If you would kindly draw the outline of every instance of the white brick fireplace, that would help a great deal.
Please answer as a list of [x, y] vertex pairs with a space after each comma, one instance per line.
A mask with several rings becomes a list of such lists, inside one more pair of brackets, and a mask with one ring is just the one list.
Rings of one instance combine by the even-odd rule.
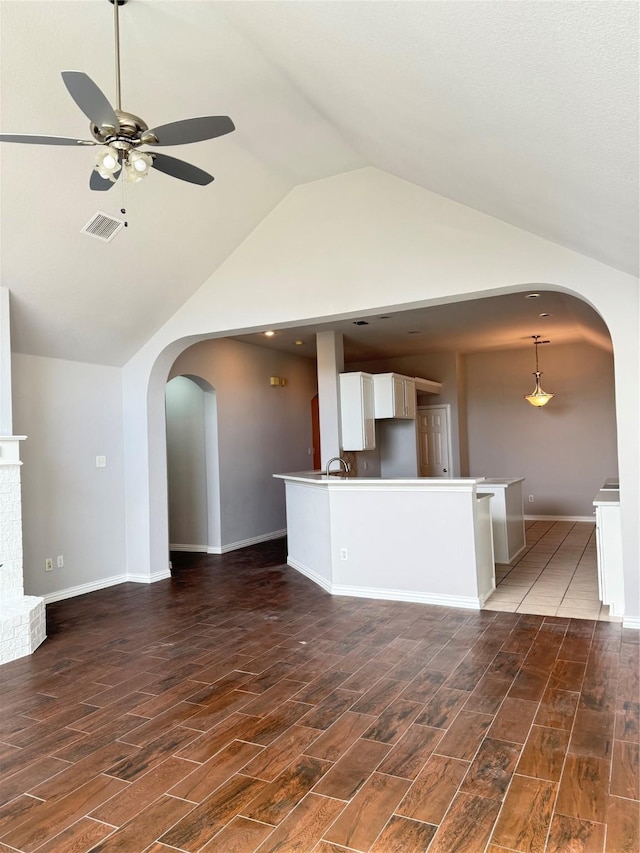
[[21, 499], [21, 462], [19, 456], [19, 443], [25, 436], [0, 437], [0, 665], [30, 654], [46, 639], [46, 624], [44, 598], [25, 595], [23, 583], [22, 518]]

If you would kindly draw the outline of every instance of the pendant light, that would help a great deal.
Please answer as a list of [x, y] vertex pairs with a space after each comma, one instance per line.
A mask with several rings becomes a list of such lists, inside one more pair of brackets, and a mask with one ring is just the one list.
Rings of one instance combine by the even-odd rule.
[[539, 371], [538, 356], [538, 347], [540, 344], [549, 343], [549, 340], [540, 340], [541, 335], [531, 335], [534, 341], [536, 361], [535, 380], [535, 387], [533, 391], [530, 395], [525, 395], [524, 399], [528, 401], [532, 405], [539, 408], [545, 405], [551, 400], [554, 395], [543, 391], [540, 384], [540, 380], [541, 372]]

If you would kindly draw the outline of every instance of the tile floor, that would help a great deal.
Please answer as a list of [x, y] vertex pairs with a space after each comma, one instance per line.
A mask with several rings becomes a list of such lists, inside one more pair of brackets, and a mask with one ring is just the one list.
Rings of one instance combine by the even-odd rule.
[[528, 521], [526, 525], [527, 548], [511, 565], [496, 565], [497, 590], [485, 604], [485, 609], [548, 616], [559, 616], [607, 621], [621, 621], [619, 617], [610, 616], [608, 606], [601, 604], [598, 591], [595, 525], [587, 522], [549, 521]]

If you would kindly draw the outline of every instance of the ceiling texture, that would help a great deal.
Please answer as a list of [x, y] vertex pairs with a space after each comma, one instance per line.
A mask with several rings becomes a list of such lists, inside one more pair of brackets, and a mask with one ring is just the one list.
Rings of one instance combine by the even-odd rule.
[[[205, 0], [129, 0], [120, 12], [123, 109], [141, 116], [150, 127], [198, 115], [230, 115], [238, 130], [221, 138], [171, 149], [170, 153], [216, 175], [208, 187], [193, 186], [154, 171], [142, 182], [101, 194], [88, 187], [94, 149], [0, 143], [0, 283], [12, 292], [12, 344], [18, 352], [114, 365], [124, 364], [296, 185], [370, 165], [624, 271], [638, 274], [638, 2], [421, 0], [409, 2], [327, 0], [220, 2]], [[88, 123], [62, 84], [61, 70], [84, 70], [114, 102], [113, 6], [106, 0], [0, 0], [0, 131], [90, 138]], [[498, 313], [462, 303], [356, 327], [346, 320], [342, 331], [373, 336], [353, 357], [405, 353], [419, 347], [425, 329], [443, 329], [433, 348], [506, 346], [504, 323], [510, 323], [511, 344], [541, 330], [530, 327], [532, 304], [521, 295], [506, 300]], [[566, 296], [546, 293], [544, 311], [563, 318], [562, 335], [600, 342], [604, 331], [597, 318]], [[110, 244], [95, 240], [80, 231], [98, 210], [129, 222]]]

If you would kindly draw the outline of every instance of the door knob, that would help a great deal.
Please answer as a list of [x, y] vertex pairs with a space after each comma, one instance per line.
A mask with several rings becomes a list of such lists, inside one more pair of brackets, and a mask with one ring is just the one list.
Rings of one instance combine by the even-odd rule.
[[448, 471], [448, 469], [447, 468], [443, 468], [443, 473], [447, 473]]

